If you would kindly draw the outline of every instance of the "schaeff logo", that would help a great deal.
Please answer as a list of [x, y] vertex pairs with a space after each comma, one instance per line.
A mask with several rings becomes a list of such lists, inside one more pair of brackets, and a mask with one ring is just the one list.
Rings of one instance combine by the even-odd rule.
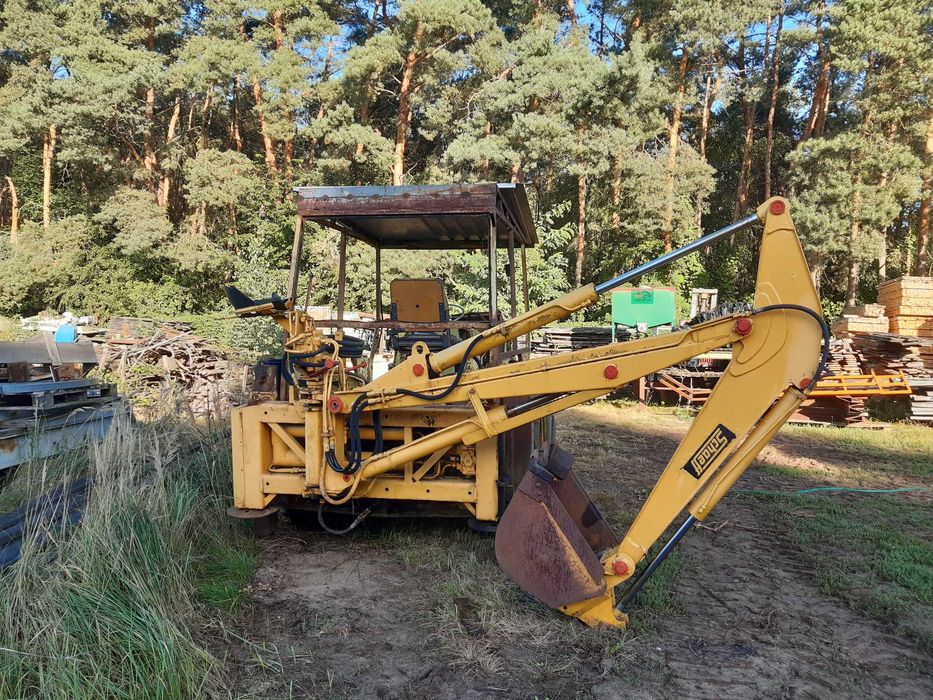
[[698, 480], [735, 438], [735, 434], [720, 423], [714, 429], [686, 464], [683, 469]]

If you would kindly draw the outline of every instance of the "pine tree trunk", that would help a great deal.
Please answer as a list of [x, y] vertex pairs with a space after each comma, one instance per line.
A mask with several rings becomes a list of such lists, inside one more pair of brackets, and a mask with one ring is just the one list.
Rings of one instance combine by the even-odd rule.
[[623, 159], [621, 154], [617, 153], [613, 158], [613, 172], [610, 201], [612, 206], [611, 223], [613, 229], [618, 229], [621, 222], [621, 217], [619, 207], [621, 196], [621, 189], [623, 169]]
[[239, 74], [235, 76], [232, 93], [231, 116], [231, 122], [230, 129], [231, 137], [234, 147], [237, 152], [242, 152], [243, 142], [239, 122], [240, 122], [239, 109], [239, 96], [241, 85], [241, 80]]
[[[484, 178], [488, 177], [490, 162], [488, 156], [483, 158], [481, 166], [481, 171]], [[488, 139], [491, 135], [492, 131], [492, 125], [491, 121], [487, 120], [484, 126], [484, 139]]]
[[673, 247], [673, 229], [674, 207], [675, 177], [677, 154], [679, 142], [682, 112], [686, 89], [686, 79], [689, 56], [688, 49], [684, 45], [679, 63], [679, 80], [669, 132], [669, 148], [666, 190], [666, 206], [663, 230], [663, 240], [664, 252], [670, 252]]
[[764, 168], [764, 200], [770, 199], [772, 186], [772, 162], [774, 138], [774, 125], [779, 89], [779, 67], [781, 37], [784, 15], [783, 2], [779, 13], [772, 54], [771, 70], [772, 74], [770, 100], [767, 122], [765, 159]]
[[631, 42], [632, 37], [636, 31], [640, 28], [642, 23], [641, 10], [636, 7], [635, 12], [630, 22], [626, 26], [623, 42], [623, 48], [627, 49]]
[[826, 44], [822, 12], [825, 8], [825, 2], [820, 2], [818, 6], [820, 12], [817, 16], [816, 20], [817, 62], [819, 66], [819, 71], [806, 124], [803, 131], [801, 140], [804, 141], [812, 137], [817, 137], [821, 135], [828, 105], [831, 59], [828, 45]]
[[861, 221], [860, 222], [862, 200], [861, 187], [861, 176], [857, 174], [852, 204], [852, 216], [850, 224], [850, 239], [849, 244], [850, 256], [848, 271], [846, 301], [847, 306], [856, 306], [859, 279], [861, 267], [860, 260], [854, 255], [860, 233]]
[[57, 128], [55, 124], [51, 124], [45, 132], [43, 137], [43, 226], [46, 230], [49, 227], [51, 219], [51, 189], [52, 171], [54, 156], [57, 140]]
[[[166, 146], [170, 148], [176, 137], [177, 127], [180, 119], [181, 109], [181, 98], [178, 94], [175, 98], [173, 111], [168, 126], [166, 133]], [[160, 206], [167, 209], [169, 205], [171, 193], [171, 174], [167, 171], [163, 173], [161, 185], [158, 192]]]
[[575, 29], [577, 25], [577, 15], [575, 9], [574, 0], [566, 0], [568, 14], [572, 29]]
[[722, 84], [722, 59], [720, 59], [715, 68], [716, 76], [715, 81], [712, 81], [712, 75], [707, 76], [704, 95], [704, 105], [702, 117], [699, 144], [699, 150], [702, 161], [706, 162], [707, 158], [706, 150], [709, 127], [711, 119], [711, 110]]
[[577, 288], [582, 285], [582, 276], [584, 257], [586, 230], [586, 210], [587, 184], [585, 175], [580, 174], [577, 178], [578, 190], [578, 212], [576, 250], [575, 280]]
[[253, 76], [252, 83], [253, 95], [261, 133], [263, 141], [265, 161], [270, 171], [277, 174], [279, 170], [276, 160], [273, 140], [269, 134], [263, 110], [263, 103], [261, 87], [259, 81], [258, 76]]
[[739, 44], [738, 59], [739, 70], [743, 77], [742, 105], [743, 109], [743, 124], [744, 136], [740, 166], [737, 182], [735, 206], [733, 212], [733, 219], [738, 219], [745, 215], [748, 204], [747, 180], [751, 169], [752, 149], [754, 138], [754, 132], [756, 105], [749, 97], [749, 83], [745, 58], [745, 46], [744, 40]]
[[10, 241], [11, 247], [15, 247], [18, 241], [19, 215], [20, 215], [18, 194], [13, 181], [10, 176], [4, 176], [10, 191], [11, 199]]
[[410, 101], [413, 88], [414, 73], [420, 57], [417, 49], [423, 35], [423, 26], [420, 20], [416, 24], [411, 47], [404, 62], [400, 85], [399, 100], [399, 110], [397, 118], [395, 144], [393, 162], [391, 170], [392, 178], [392, 185], [403, 185], [405, 156], [409, 134], [412, 113]]
[[[359, 122], [361, 126], [368, 125], [369, 117], [370, 102], [372, 98], [373, 80], [371, 76], [366, 79], [364, 89], [363, 100], [360, 109], [360, 117]], [[373, 5], [373, 13], [370, 21], [367, 26], [366, 40], [371, 39], [375, 32], [378, 13], [380, 6], [380, 0], [376, 0]], [[364, 145], [362, 142], [357, 142], [354, 152], [357, 158], [363, 153]]]
[[[145, 116], [146, 122], [143, 137], [143, 165], [148, 174], [147, 183], [149, 190], [155, 194], [157, 202], [159, 200], [158, 185], [158, 160], [155, 152], [154, 143], [155, 117], [155, 87], [150, 85], [146, 88], [145, 99]], [[155, 18], [147, 18], [147, 33], [145, 41], [146, 50], [151, 52], [155, 51], [155, 30], [156, 22]]]
[[[270, 171], [274, 173], [279, 172], [275, 154], [274, 143], [268, 131], [267, 125], [263, 110], [263, 104], [262, 91], [259, 79], [258, 74], [253, 74], [251, 78], [252, 89], [256, 113], [263, 141], [265, 162]], [[245, 43], [249, 44], [249, 39], [246, 33], [245, 25], [240, 23], [240, 33]]]
[[931, 114], [927, 128], [924, 153], [924, 171], [922, 179], [920, 203], [918, 218], [918, 244], [917, 257], [914, 274], [920, 276], [930, 275], [930, 253], [931, 205], [933, 197], [933, 114]]
[[[325, 83], [329, 78], [335, 42], [334, 37], [330, 36], [328, 42], [327, 54], [322, 68], [321, 79], [320, 83]], [[310, 151], [308, 159], [308, 165], [309, 169], [313, 169], [314, 163], [316, 156], [317, 146], [319, 141], [316, 135], [312, 138]], [[325, 107], [323, 99], [319, 106], [316, 118], [320, 121], [325, 115]], [[360, 148], [363, 144], [357, 143], [357, 148]]]
[[209, 148], [210, 142], [210, 112], [212, 101], [212, 93], [214, 85], [212, 83], [208, 88], [201, 109], [201, 148], [205, 149]]
[[[715, 67], [716, 77], [715, 81], [712, 80], [712, 74], [707, 75], [704, 94], [704, 101], [699, 142], [699, 149], [701, 161], [705, 163], [707, 159], [707, 142], [712, 105], [715, 101], [721, 87], [722, 77], [722, 58]], [[702, 196], [699, 192], [696, 198], [696, 225], [698, 230], [702, 230], [702, 217], [703, 213]]]

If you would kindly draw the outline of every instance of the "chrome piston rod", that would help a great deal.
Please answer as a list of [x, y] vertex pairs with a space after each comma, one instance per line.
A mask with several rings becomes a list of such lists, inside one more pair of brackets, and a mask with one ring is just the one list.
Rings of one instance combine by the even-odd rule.
[[646, 274], [671, 263], [678, 259], [703, 248], [721, 239], [753, 225], [759, 221], [757, 214], [752, 214], [723, 228], [701, 237], [682, 247], [664, 254], [616, 277], [601, 283], [595, 286], [596, 293], [600, 295], [621, 285], [634, 280]]

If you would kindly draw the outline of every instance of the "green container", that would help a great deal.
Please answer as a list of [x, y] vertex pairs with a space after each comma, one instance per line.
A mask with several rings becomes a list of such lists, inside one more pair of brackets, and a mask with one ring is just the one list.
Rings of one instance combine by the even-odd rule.
[[638, 288], [625, 288], [613, 292], [611, 299], [611, 316], [613, 328], [619, 325], [635, 328], [642, 324], [648, 328], [666, 325], [673, 325], [675, 317], [675, 288], [654, 288], [640, 287]]

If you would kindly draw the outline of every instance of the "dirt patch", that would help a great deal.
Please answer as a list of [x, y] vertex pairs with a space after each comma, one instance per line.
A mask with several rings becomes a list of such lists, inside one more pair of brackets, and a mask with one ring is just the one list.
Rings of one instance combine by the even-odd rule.
[[[276, 539], [263, 543], [262, 564], [251, 585], [250, 603], [239, 619], [216, 636], [216, 654], [226, 656], [230, 694], [239, 698], [324, 697], [420, 698], [557, 697], [827, 698], [874, 697], [924, 698], [933, 696], [929, 655], [882, 623], [821, 592], [811, 563], [781, 531], [782, 525], [750, 498], [727, 496], [705, 528], [696, 530], [680, 545], [678, 575], [670, 579], [673, 606], [635, 609], [633, 629], [622, 632], [593, 630], [538, 605], [509, 583], [495, 565], [491, 538], [474, 535], [457, 523], [377, 522], [343, 539], [284, 526]], [[686, 427], [684, 421], [638, 409], [607, 409], [601, 406], [570, 410], [559, 419], [559, 440], [577, 458], [577, 473], [620, 532], [634, 515]], [[826, 463], [793, 435], [781, 435], [761, 461], [812, 471], [812, 480], [764, 469], [751, 469], [739, 485], [747, 489], [792, 489], [826, 482]], [[846, 449], [827, 446], [827, 463], [845, 466]]]

